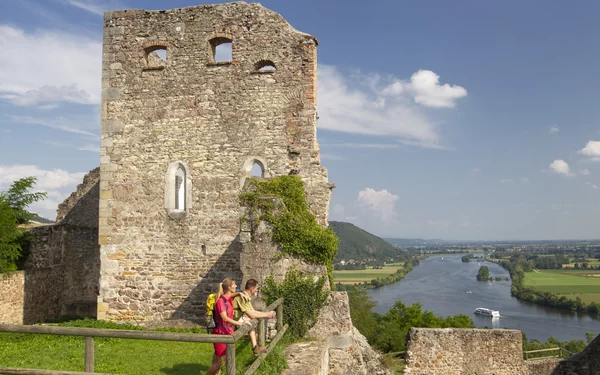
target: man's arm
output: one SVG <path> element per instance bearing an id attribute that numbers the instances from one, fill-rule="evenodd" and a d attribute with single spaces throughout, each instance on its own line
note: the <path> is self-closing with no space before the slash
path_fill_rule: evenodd
<path id="1" fill-rule="evenodd" d="M 265 312 L 258 311 L 254 310 L 248 310 L 244 312 L 251 319 L 270 318 L 274 318 L 276 315 L 275 311 Z"/>

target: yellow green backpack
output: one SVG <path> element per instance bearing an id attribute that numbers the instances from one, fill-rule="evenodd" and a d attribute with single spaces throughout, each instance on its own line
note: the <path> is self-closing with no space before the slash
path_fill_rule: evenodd
<path id="1" fill-rule="evenodd" d="M 209 294 L 206 300 L 205 323 L 207 331 L 208 334 L 210 330 L 211 329 L 216 327 L 216 325 L 214 319 L 214 311 L 216 302 L 216 298 L 217 294 L 216 293 L 213 293 Z"/>

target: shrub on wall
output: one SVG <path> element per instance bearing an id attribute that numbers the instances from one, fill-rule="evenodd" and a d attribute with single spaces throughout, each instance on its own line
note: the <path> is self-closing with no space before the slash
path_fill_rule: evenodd
<path id="1" fill-rule="evenodd" d="M 268 277 L 265 281 L 262 291 L 267 304 L 271 304 L 280 297 L 284 297 L 283 314 L 283 321 L 289 325 L 288 331 L 292 337 L 297 338 L 304 337 L 312 325 L 316 322 L 318 310 L 322 307 L 328 294 L 323 289 L 325 281 L 324 277 L 320 278 L 315 282 L 313 277 L 303 277 L 299 271 L 295 270 L 290 270 L 286 275 L 285 279 L 280 283 L 276 283 L 272 277 Z"/>
<path id="2" fill-rule="evenodd" d="M 339 240 L 331 228 L 323 228 L 317 221 L 314 214 L 310 210 L 305 198 L 304 184 L 298 176 L 281 176 L 270 179 L 251 178 L 247 180 L 245 192 L 239 195 L 241 202 L 250 208 L 252 213 L 259 215 L 258 219 L 267 221 L 273 225 L 272 239 L 279 244 L 282 253 L 293 255 L 308 261 L 327 266 L 330 277 L 330 284 L 334 285 L 331 279 L 333 260 L 338 251 Z M 285 209 L 279 210 L 275 203 L 279 199 L 285 204 Z"/>

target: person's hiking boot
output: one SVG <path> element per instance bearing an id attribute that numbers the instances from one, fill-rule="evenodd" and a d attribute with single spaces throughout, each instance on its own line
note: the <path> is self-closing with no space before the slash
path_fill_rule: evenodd
<path id="1" fill-rule="evenodd" d="M 261 346 L 257 345 L 253 348 L 253 352 L 254 356 L 258 356 L 259 355 L 267 350 L 267 347 L 265 346 Z"/>

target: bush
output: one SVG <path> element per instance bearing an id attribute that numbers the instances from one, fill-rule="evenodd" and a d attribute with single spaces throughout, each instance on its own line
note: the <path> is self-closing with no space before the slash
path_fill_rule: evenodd
<path id="1" fill-rule="evenodd" d="M 316 321 L 318 311 L 323 305 L 328 294 L 323 288 L 326 280 L 323 276 L 314 282 L 312 277 L 303 277 L 299 271 L 295 270 L 291 270 L 286 275 L 285 279 L 280 283 L 276 283 L 272 277 L 267 278 L 262 289 L 267 304 L 271 304 L 282 296 L 284 298 L 283 311 L 283 321 L 289 325 L 288 331 L 292 338 L 300 338 L 305 336 L 308 331 Z"/>

